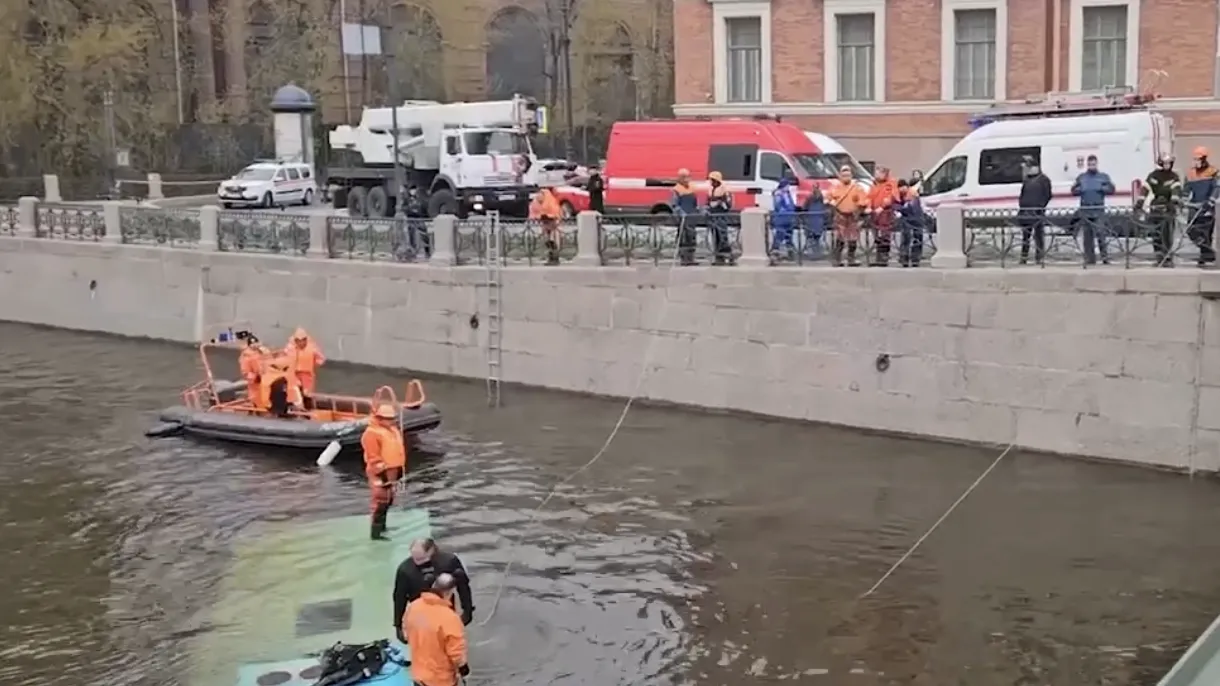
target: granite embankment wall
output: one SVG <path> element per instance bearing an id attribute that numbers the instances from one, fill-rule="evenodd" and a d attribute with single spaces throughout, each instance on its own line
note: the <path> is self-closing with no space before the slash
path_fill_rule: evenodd
<path id="1" fill-rule="evenodd" d="M 1187 270 L 869 270 L 730 268 L 667 269 L 565 266 L 553 268 L 505 267 L 503 275 L 503 377 L 506 381 L 614 396 L 631 395 L 650 347 L 651 359 L 641 396 L 649 399 L 929 436 L 1000 444 L 1199 470 L 1220 471 L 1220 304 L 1207 297 L 1220 290 L 1220 275 Z M 197 340 L 206 324 L 248 320 L 268 340 L 280 340 L 299 324 L 311 330 L 332 359 L 482 379 L 487 374 L 486 325 L 471 327 L 472 314 L 486 322 L 483 268 L 385 264 L 0 237 L 0 319 L 185 342 Z M 888 354 L 889 368 L 880 372 L 875 361 Z"/>

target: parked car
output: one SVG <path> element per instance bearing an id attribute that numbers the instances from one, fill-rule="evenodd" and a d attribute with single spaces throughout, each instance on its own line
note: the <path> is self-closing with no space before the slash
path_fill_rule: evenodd
<path id="1" fill-rule="evenodd" d="M 259 161 L 246 167 L 229 179 L 221 183 L 217 192 L 218 198 L 224 208 L 245 207 L 281 207 L 292 204 L 311 205 L 318 192 L 316 181 L 311 165 L 293 162 Z"/>

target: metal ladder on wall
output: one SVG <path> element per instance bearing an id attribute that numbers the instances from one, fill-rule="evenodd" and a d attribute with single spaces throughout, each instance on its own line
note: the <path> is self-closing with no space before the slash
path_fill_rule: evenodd
<path id="1" fill-rule="evenodd" d="M 487 342 L 487 361 L 488 367 L 487 384 L 488 402 L 490 407 L 500 407 L 502 333 L 501 268 L 502 253 L 501 248 L 501 229 L 499 211 L 488 212 L 484 226 L 486 245 Z"/>

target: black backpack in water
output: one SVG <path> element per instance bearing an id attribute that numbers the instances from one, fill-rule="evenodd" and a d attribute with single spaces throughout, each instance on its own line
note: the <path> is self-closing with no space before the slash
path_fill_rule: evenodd
<path id="1" fill-rule="evenodd" d="M 337 643 L 323 653 L 320 659 L 321 673 L 314 686 L 349 686 L 377 676 L 390 660 L 388 650 L 389 640 L 381 640 L 372 643 L 357 645 Z"/>

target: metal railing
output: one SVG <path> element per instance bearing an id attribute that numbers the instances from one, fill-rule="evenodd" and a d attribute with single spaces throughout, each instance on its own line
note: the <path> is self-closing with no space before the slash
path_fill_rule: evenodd
<path id="1" fill-rule="evenodd" d="M 421 219 L 365 219 L 284 212 L 209 211 L 210 220 L 199 210 L 50 203 L 0 205 L 0 234 L 80 241 L 108 241 L 194 250 L 215 240 L 216 250 L 406 263 L 430 260 L 441 229 L 445 253 L 458 265 L 487 264 L 489 230 L 499 231 L 498 264 L 531 265 L 569 262 L 583 254 L 583 264 L 623 265 L 734 264 L 749 250 L 750 263 L 781 267 L 854 266 L 927 267 L 942 248 L 969 267 L 1007 267 L 1103 266 L 1135 268 L 1189 264 L 1205 266 L 1215 262 L 1214 213 L 1189 206 L 1174 212 L 1141 211 L 1130 207 L 1037 210 L 940 208 L 939 212 L 911 216 L 862 214 L 846 225 L 829 213 L 733 214 L 581 216 L 578 221 L 559 222 L 551 232 L 540 221 L 471 217 L 442 223 Z M 960 247 L 937 229 L 940 222 L 960 233 Z M 311 232 L 322 245 L 310 253 Z M 581 236 L 596 243 L 581 252 Z"/>
<path id="2" fill-rule="evenodd" d="M 309 248 L 309 216 L 278 212 L 226 212 L 221 212 L 217 230 L 217 249 L 221 251 L 248 252 L 295 255 L 305 255 Z"/>
<path id="3" fill-rule="evenodd" d="M 554 261 L 572 261 L 578 252 L 577 228 L 574 222 L 558 222 L 551 238 L 557 238 L 554 247 L 549 246 L 547 231 L 543 222 L 536 220 L 512 220 L 502 219 L 497 224 L 500 241 L 499 261 L 503 264 L 522 264 L 531 265 Z M 493 222 L 489 217 L 479 216 L 457 221 L 453 241 L 453 248 L 458 264 L 485 264 L 488 258 L 487 232 L 492 230 Z"/>
<path id="4" fill-rule="evenodd" d="M 199 212 L 185 209 L 163 209 L 144 207 L 121 207 L 120 212 L 120 222 L 122 242 L 128 244 L 158 245 L 181 248 L 195 248 L 199 245 L 201 231 Z"/>
<path id="5" fill-rule="evenodd" d="M 107 232 L 102 208 L 96 206 L 74 205 L 55 203 L 43 203 L 38 205 L 35 212 L 35 236 L 43 238 L 85 241 L 97 241 L 104 237 Z"/>
<path id="6" fill-rule="evenodd" d="M 603 264 L 669 263 L 677 259 L 679 263 L 692 264 L 707 262 L 714 264 L 734 264 L 742 252 L 740 214 L 717 215 L 702 214 L 682 216 L 663 214 L 601 217 L 599 231 L 600 253 Z"/>

